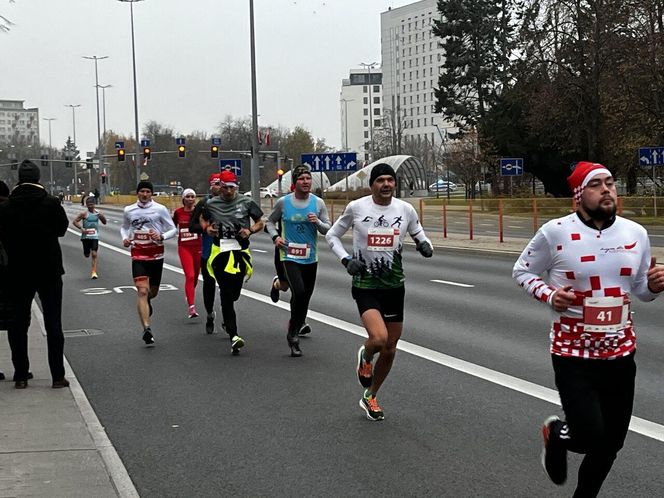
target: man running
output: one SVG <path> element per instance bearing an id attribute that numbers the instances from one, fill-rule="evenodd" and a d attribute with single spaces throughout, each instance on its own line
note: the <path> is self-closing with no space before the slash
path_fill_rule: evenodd
<path id="1" fill-rule="evenodd" d="M 292 171 L 292 179 L 294 186 L 294 192 L 279 199 L 267 221 L 267 229 L 280 254 L 279 262 L 283 264 L 284 272 L 291 290 L 291 314 L 287 334 L 287 341 L 291 350 L 291 356 L 298 357 L 302 355 L 299 345 L 298 333 L 311 332 L 309 327 L 304 328 L 310 300 L 313 294 L 316 279 L 318 256 L 317 245 L 318 233 L 326 234 L 331 227 L 326 206 L 320 198 L 311 193 L 312 181 L 311 172 L 305 166 L 299 166 Z M 280 222 L 280 231 L 275 227 Z"/>
<path id="2" fill-rule="evenodd" d="M 163 241 L 176 235 L 177 230 L 166 207 L 152 200 L 153 186 L 151 182 L 142 181 L 137 184 L 137 202 L 124 208 L 121 236 L 125 247 L 131 247 L 132 267 L 132 275 L 137 291 L 137 308 L 140 322 L 143 327 L 143 340 L 148 347 L 154 346 L 155 341 L 150 324 L 150 317 L 152 313 L 152 306 L 150 301 L 157 296 L 162 276 L 164 248 Z"/>
<path id="3" fill-rule="evenodd" d="M 390 371 L 403 325 L 405 287 L 402 260 L 403 241 L 407 232 L 416 243 L 416 250 L 429 259 L 433 254 L 433 248 L 420 224 L 416 211 L 410 204 L 393 197 L 396 184 L 396 174 L 393 168 L 384 162 L 373 167 L 370 173 L 370 185 L 372 194 L 349 203 L 341 217 L 335 222 L 326 237 L 333 251 L 341 260 L 349 274 L 353 276 L 352 295 L 356 302 L 364 326 L 368 334 L 368 338 L 358 352 L 357 376 L 365 391 L 359 403 L 370 421 L 384 420 L 384 414 L 376 399 L 377 393 Z M 353 255 L 349 255 L 342 245 L 341 238 L 351 227 L 353 236 Z M 374 367 L 373 358 L 379 354 Z"/>
<path id="4" fill-rule="evenodd" d="M 542 226 L 524 250 L 514 266 L 513 277 L 533 298 L 552 306 L 551 354 L 556 384 L 567 421 L 554 416 L 546 419 L 542 428 L 544 443 L 542 463 L 550 479 L 556 484 L 563 485 L 567 476 L 567 451 L 586 454 L 579 469 L 575 497 L 591 497 L 597 495 L 626 437 L 632 412 L 636 368 L 634 360 L 636 340 L 630 309 L 631 295 L 645 301 L 652 301 L 664 290 L 664 267 L 655 267 L 646 230 L 636 223 L 616 215 L 617 195 L 613 176 L 607 168 L 597 163 L 579 162 L 567 181 L 577 204 L 576 213 L 552 220 Z M 539 277 L 546 273 L 546 281 Z"/>
<path id="5" fill-rule="evenodd" d="M 78 214 L 73 221 L 73 225 L 81 231 L 81 240 L 83 247 L 83 251 L 86 258 L 91 257 L 91 279 L 98 279 L 97 268 L 97 260 L 99 236 L 99 222 L 107 224 L 106 217 L 95 208 L 96 204 L 96 198 L 91 196 L 86 199 L 86 204 L 87 210 Z"/>
<path id="6" fill-rule="evenodd" d="M 219 285 L 223 322 L 223 326 L 231 339 L 231 352 L 236 356 L 244 345 L 244 341 L 238 334 L 237 323 L 234 302 L 239 299 L 245 277 L 250 278 L 253 268 L 249 246 L 249 236 L 263 229 L 262 212 L 258 204 L 249 197 L 237 193 L 238 184 L 236 175 L 227 169 L 220 173 L 221 187 L 221 196 L 208 199 L 200 218 L 201 227 L 214 239 L 207 265 L 214 275 L 216 281 Z"/>
<path id="7" fill-rule="evenodd" d="M 214 238 L 206 233 L 200 225 L 200 216 L 208 200 L 219 195 L 221 190 L 220 173 L 214 173 L 209 176 L 209 194 L 197 203 L 192 214 L 189 227 L 191 233 L 195 233 L 202 234 L 201 270 L 201 274 L 203 278 L 203 300 L 207 315 L 205 327 L 207 334 L 213 334 L 215 317 L 214 304 L 216 289 L 216 282 L 214 277 L 208 269 L 207 263 L 209 258 Z"/>

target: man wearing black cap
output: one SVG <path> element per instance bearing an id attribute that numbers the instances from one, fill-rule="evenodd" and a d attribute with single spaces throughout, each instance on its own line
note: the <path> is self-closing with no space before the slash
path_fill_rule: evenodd
<path id="1" fill-rule="evenodd" d="M 376 395 L 391 368 L 402 329 L 405 287 L 402 260 L 403 241 L 407 232 L 416 243 L 416 249 L 426 258 L 432 257 L 433 249 L 420 224 L 415 209 L 409 204 L 393 197 L 396 184 L 396 174 L 393 168 L 384 162 L 373 166 L 369 176 L 372 195 L 350 202 L 342 215 L 334 224 L 326 236 L 333 251 L 341 260 L 349 274 L 353 276 L 352 295 L 355 300 L 365 328 L 369 336 L 358 352 L 357 374 L 360 384 L 366 389 L 359 403 L 370 421 L 384 420 L 384 414 L 377 402 Z M 351 227 L 353 236 L 353 252 L 352 257 L 343 246 L 341 238 Z M 379 355 L 374 366 L 373 357 Z"/>
<path id="2" fill-rule="evenodd" d="M 31 305 L 35 294 L 39 294 L 47 336 L 48 356 L 53 388 L 65 388 L 70 384 L 65 378 L 63 355 L 64 347 L 64 338 L 61 321 L 62 297 L 62 277 L 64 273 L 61 250 L 58 239 L 65 235 L 68 223 L 67 217 L 58 199 L 48 194 L 40 182 L 40 168 L 30 161 L 25 159 L 18 169 L 18 183 L 11 193 L 7 201 L 0 204 L 0 239 L 8 257 L 7 273 L 12 284 L 10 296 L 14 316 L 9 320 L 8 335 L 15 370 L 13 379 L 18 390 L 28 387 L 29 371 L 28 346 L 28 330 L 31 319 Z"/>
<path id="3" fill-rule="evenodd" d="M 133 282 L 137 289 L 137 308 L 140 321 L 143 328 L 142 338 L 148 348 L 154 346 L 155 341 L 150 324 L 150 317 L 152 313 L 151 301 L 158 293 L 163 271 L 164 240 L 168 239 L 176 235 L 177 230 L 166 207 L 152 200 L 153 184 L 147 181 L 140 181 L 136 189 L 138 198 L 137 202 L 124 208 L 123 223 L 121 227 L 121 235 L 124 247 L 131 247 L 132 267 Z"/>

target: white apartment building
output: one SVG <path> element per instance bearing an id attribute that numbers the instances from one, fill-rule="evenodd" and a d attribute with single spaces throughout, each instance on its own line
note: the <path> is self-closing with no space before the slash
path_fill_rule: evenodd
<path id="1" fill-rule="evenodd" d="M 364 68 L 362 69 L 351 69 L 348 79 L 343 79 L 340 95 L 341 128 L 342 146 L 345 151 L 357 152 L 359 161 L 371 161 L 368 145 L 374 135 L 382 126 L 383 102 L 382 79 L 382 72 L 379 67 L 374 69 Z"/>
<path id="2" fill-rule="evenodd" d="M 33 145 L 40 145 L 39 124 L 39 112 L 38 108 L 32 108 L 28 109 L 24 108 L 24 101 L 20 100 L 0 100 L 0 145 L 22 144 Z"/>
<path id="3" fill-rule="evenodd" d="M 440 132 L 444 135 L 451 125 L 444 121 L 441 114 L 436 114 L 434 110 L 435 97 L 434 92 L 438 85 L 438 78 L 444 59 L 444 53 L 432 31 L 433 21 L 439 18 L 436 0 L 423 0 L 381 13 L 381 49 L 383 77 L 384 116 L 397 115 L 404 131 L 404 136 L 417 140 L 426 140 L 433 144 L 440 144 L 441 138 L 435 124 L 439 126 Z"/>

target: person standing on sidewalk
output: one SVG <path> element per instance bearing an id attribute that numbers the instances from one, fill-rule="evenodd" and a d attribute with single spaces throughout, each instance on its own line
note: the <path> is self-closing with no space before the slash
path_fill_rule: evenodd
<path id="1" fill-rule="evenodd" d="M 630 307 L 632 295 L 643 301 L 653 301 L 664 289 L 664 267 L 654 265 L 647 231 L 639 224 L 616 215 L 617 195 L 613 175 L 604 165 L 580 161 L 567 179 L 578 207 L 575 213 L 548 222 L 541 227 L 514 264 L 513 275 L 517 283 L 536 299 L 552 306 L 551 355 L 555 379 L 566 421 L 553 416 L 546 419 L 542 428 L 544 443 L 542 463 L 547 474 L 555 484 L 562 485 L 567 479 L 567 451 L 585 454 L 579 470 L 575 497 L 593 497 L 597 495 L 626 437 L 633 407 L 636 367 L 635 363 L 636 337 Z"/>
<path id="2" fill-rule="evenodd" d="M 31 307 L 35 294 L 39 294 L 47 337 L 48 358 L 53 388 L 63 388 L 69 386 L 64 370 L 64 337 L 61 320 L 62 308 L 62 276 L 64 272 L 59 238 L 65 235 L 69 221 L 58 199 L 48 194 L 41 184 L 39 167 L 27 159 L 18 168 L 18 183 L 9 196 L 8 200 L 0 204 L 0 241 L 6 252 L 8 262 L 6 269 L 11 284 L 10 301 L 13 313 L 8 325 L 8 335 L 14 369 L 13 379 L 17 389 L 27 388 L 29 378 L 28 331 L 31 320 Z"/>
<path id="3" fill-rule="evenodd" d="M 310 300 L 313 294 L 316 280 L 318 257 L 317 245 L 318 233 L 326 234 L 331 227 L 326 206 L 323 200 L 311 193 L 312 179 L 310 170 L 302 165 L 292 171 L 292 181 L 295 186 L 294 192 L 279 199 L 267 220 L 267 230 L 280 253 L 280 259 L 291 290 L 291 298 L 290 302 L 291 312 L 287 334 L 287 341 L 291 350 L 291 356 L 298 357 L 302 355 L 298 335 L 310 332 L 310 327 L 305 324 Z M 280 231 L 276 227 L 276 223 L 280 223 Z"/>
<path id="4" fill-rule="evenodd" d="M 364 326 L 368 334 L 368 338 L 358 352 L 357 374 L 359 382 L 366 389 L 359 403 L 369 420 L 379 421 L 385 418 L 376 398 L 377 393 L 390 371 L 395 356 L 397 344 L 403 328 L 405 286 L 402 259 L 403 242 L 407 232 L 416 243 L 416 250 L 426 258 L 433 257 L 433 248 L 418 220 L 417 212 L 410 204 L 392 197 L 397 183 L 394 168 L 383 162 L 372 167 L 369 181 L 372 194 L 349 203 L 341 217 L 336 220 L 326 237 L 333 251 L 340 259 L 349 274 L 353 276 L 352 295 L 355 300 Z M 340 237 L 352 228 L 353 242 L 353 252 L 352 257 L 344 248 Z M 379 355 L 374 367 L 373 357 Z"/>
<path id="5" fill-rule="evenodd" d="M 200 216 L 208 200 L 219 195 L 221 190 L 220 173 L 214 173 L 209 176 L 209 194 L 197 203 L 191 216 L 190 224 L 189 228 L 191 233 L 202 234 L 202 242 L 201 261 L 200 266 L 203 279 L 203 300 L 205 309 L 207 314 L 206 318 L 205 329 L 207 334 L 214 334 L 214 322 L 215 318 L 214 305 L 216 290 L 216 282 L 214 277 L 208 269 L 207 264 L 213 242 L 213 237 L 207 234 L 200 225 Z"/>
<path id="6" fill-rule="evenodd" d="M 10 288 L 9 285 L 9 277 L 6 268 L 8 261 L 6 252 L 0 240 L 0 330 L 7 330 L 9 319 L 11 315 L 11 309 L 9 303 Z M 0 180 L 0 204 L 7 200 L 10 192 L 8 186 L 4 181 Z M 4 380 L 6 375 L 0 370 L 0 380 Z"/>
<path id="7" fill-rule="evenodd" d="M 86 199 L 86 204 L 87 210 L 78 214 L 73 221 L 73 225 L 81 231 L 81 240 L 83 247 L 83 251 L 86 258 L 91 257 L 91 279 L 97 279 L 97 260 L 99 240 L 99 224 L 100 220 L 105 226 L 107 223 L 106 217 L 96 209 L 96 198 L 91 196 Z"/>
<path id="8" fill-rule="evenodd" d="M 254 271 L 249 246 L 249 237 L 264 228 L 263 213 L 258 204 L 249 197 L 237 193 L 238 184 L 236 175 L 227 169 L 220 173 L 221 187 L 221 195 L 207 200 L 200 218 L 200 224 L 205 231 L 214 238 L 208 263 L 208 270 L 212 272 L 219 287 L 224 328 L 231 340 L 231 353 L 236 356 L 245 343 L 238 333 L 237 319 L 233 303 L 239 299 L 245 278 L 249 279 Z"/>
<path id="9" fill-rule="evenodd" d="M 164 248 L 164 241 L 176 235 L 177 230 L 166 207 L 152 200 L 153 186 L 151 182 L 145 181 L 140 181 L 137 186 L 137 202 L 124 208 L 121 235 L 124 247 L 131 247 L 132 269 L 133 280 L 137 290 L 137 310 L 143 330 L 142 338 L 148 348 L 154 346 L 155 341 L 150 324 L 150 317 L 153 311 L 151 301 L 157 296 L 162 277 Z"/>
<path id="10" fill-rule="evenodd" d="M 178 253 L 185 276 L 185 294 L 188 306 L 188 316 L 190 319 L 198 317 L 195 305 L 195 289 L 198 282 L 198 276 L 200 272 L 201 256 L 201 238 L 198 233 L 194 233 L 190 231 L 190 222 L 196 200 L 196 194 L 193 189 L 187 188 L 182 192 L 182 200 L 183 206 L 175 210 L 173 214 L 173 221 L 178 229 Z"/>

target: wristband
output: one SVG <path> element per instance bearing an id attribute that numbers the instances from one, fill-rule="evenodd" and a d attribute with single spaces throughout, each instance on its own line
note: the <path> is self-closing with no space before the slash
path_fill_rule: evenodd
<path id="1" fill-rule="evenodd" d="M 275 242 L 276 242 L 276 239 L 279 238 L 279 235 L 275 235 L 272 237 L 272 241 Z"/>

